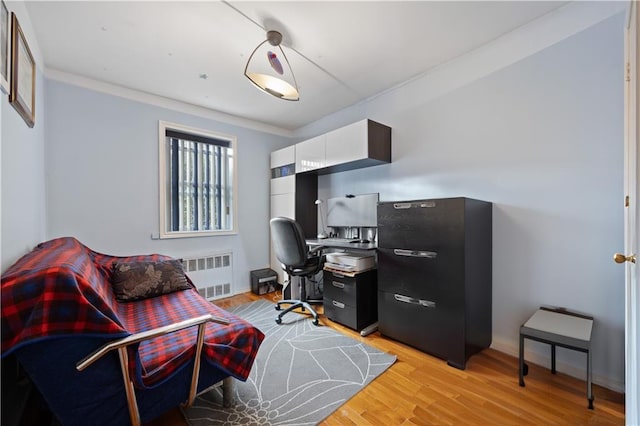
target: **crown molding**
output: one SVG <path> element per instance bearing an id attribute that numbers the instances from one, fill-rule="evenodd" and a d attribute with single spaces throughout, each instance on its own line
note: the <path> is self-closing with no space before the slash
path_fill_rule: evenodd
<path id="1" fill-rule="evenodd" d="M 241 127 L 289 138 L 293 136 L 293 131 L 244 118 L 180 101 L 132 89 L 74 74 L 69 73 L 54 69 L 46 68 L 44 74 L 46 78 L 71 85 L 94 91 L 119 97 L 142 103 L 172 110 Z"/>

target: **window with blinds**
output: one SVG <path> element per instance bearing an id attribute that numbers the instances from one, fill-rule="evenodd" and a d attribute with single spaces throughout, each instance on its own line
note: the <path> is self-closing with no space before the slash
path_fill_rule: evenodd
<path id="1" fill-rule="evenodd" d="M 235 164 L 234 137 L 209 132 L 168 123 L 160 122 L 161 211 L 161 228 L 160 237 L 165 238 L 191 236 L 212 235 L 235 232 L 235 177 L 234 168 Z"/>

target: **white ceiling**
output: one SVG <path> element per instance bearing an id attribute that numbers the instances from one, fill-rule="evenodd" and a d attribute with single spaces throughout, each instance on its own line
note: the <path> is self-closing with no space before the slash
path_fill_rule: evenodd
<path id="1" fill-rule="evenodd" d="M 334 112 L 386 90 L 480 46 L 561 6 L 567 2 L 523 1 L 423 1 L 353 2 L 331 1 L 186 2 L 72 1 L 28 1 L 26 5 L 45 63 L 45 69 L 64 72 L 184 102 L 289 130 L 294 130 Z M 285 50 L 297 79 L 300 91 L 300 102 L 282 101 L 259 91 L 243 75 L 245 63 L 252 50 L 265 38 L 265 30 L 274 29 L 283 33 Z"/>

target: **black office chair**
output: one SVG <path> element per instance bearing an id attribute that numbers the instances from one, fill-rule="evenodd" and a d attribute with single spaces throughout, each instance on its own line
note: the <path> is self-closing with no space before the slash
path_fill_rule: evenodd
<path id="1" fill-rule="evenodd" d="M 281 300 L 277 302 L 276 310 L 280 311 L 283 304 L 291 304 L 288 308 L 278 314 L 276 323 L 281 324 L 282 318 L 286 313 L 298 308 L 307 309 L 314 317 L 313 325 L 319 325 L 318 315 L 308 302 L 322 302 L 321 300 L 311 301 L 306 299 L 306 278 L 312 278 L 322 269 L 324 262 L 324 257 L 322 253 L 323 246 L 317 246 L 309 251 L 301 226 L 294 220 L 284 217 L 277 217 L 270 220 L 271 237 L 276 256 L 284 271 L 291 277 L 300 277 L 300 299 Z"/>

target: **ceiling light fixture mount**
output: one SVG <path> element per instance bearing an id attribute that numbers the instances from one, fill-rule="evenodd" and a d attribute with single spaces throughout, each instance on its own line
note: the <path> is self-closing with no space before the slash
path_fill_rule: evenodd
<path id="1" fill-rule="evenodd" d="M 282 34 L 276 30 L 267 31 L 266 39 L 257 46 L 250 56 L 245 67 L 244 74 L 253 84 L 261 90 L 278 98 L 291 101 L 299 101 L 299 96 L 298 85 L 288 60 L 281 46 L 282 38 Z M 268 42 L 271 47 L 264 45 Z M 284 60 L 280 61 L 279 55 Z"/>
<path id="2" fill-rule="evenodd" d="M 279 31 L 271 30 L 267 32 L 267 41 L 273 46 L 278 46 L 281 44 L 282 40 L 282 35 Z"/>

